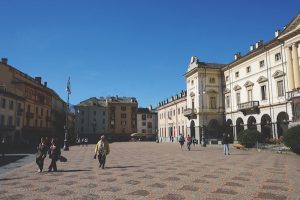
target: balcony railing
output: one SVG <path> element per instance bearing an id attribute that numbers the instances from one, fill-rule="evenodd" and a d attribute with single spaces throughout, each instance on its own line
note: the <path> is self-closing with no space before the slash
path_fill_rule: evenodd
<path id="1" fill-rule="evenodd" d="M 197 112 L 198 111 L 194 108 L 195 109 L 189 108 L 185 109 L 183 112 L 184 116 L 187 116 L 192 114 L 196 114 Z"/>
<path id="2" fill-rule="evenodd" d="M 249 101 L 251 102 L 247 102 L 238 104 L 238 110 L 242 110 L 256 108 L 259 106 L 259 101 Z"/>

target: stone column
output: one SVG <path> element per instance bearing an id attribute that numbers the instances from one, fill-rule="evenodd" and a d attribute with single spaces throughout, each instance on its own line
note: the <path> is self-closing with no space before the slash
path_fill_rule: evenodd
<path id="1" fill-rule="evenodd" d="M 298 45 L 294 43 L 292 46 L 292 52 L 293 66 L 294 78 L 295 88 L 300 88 L 300 76 L 298 54 L 297 49 Z"/>
<path id="2" fill-rule="evenodd" d="M 286 48 L 287 62 L 287 71 L 288 87 L 288 91 L 293 91 L 291 90 L 295 89 L 294 77 L 293 66 L 292 56 L 291 52 L 291 48 L 289 47 Z"/>

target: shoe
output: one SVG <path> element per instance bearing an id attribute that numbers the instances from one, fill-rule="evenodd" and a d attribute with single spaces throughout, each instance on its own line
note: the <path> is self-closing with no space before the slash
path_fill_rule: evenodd
<path id="1" fill-rule="evenodd" d="M 102 164 L 101 165 L 100 163 L 99 168 L 101 168 Z"/>
<path id="2" fill-rule="evenodd" d="M 102 169 L 104 169 L 104 165 L 103 164 Z"/>
<path id="3" fill-rule="evenodd" d="M 37 170 L 37 173 L 43 172 L 40 170 L 41 169 Z"/>

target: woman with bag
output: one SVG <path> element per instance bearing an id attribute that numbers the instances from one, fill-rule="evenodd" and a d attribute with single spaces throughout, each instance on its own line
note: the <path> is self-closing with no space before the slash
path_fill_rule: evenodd
<path id="1" fill-rule="evenodd" d="M 57 167 L 56 163 L 58 159 L 59 159 L 61 154 L 61 150 L 60 149 L 58 145 L 57 147 L 57 143 L 55 139 L 52 139 L 50 149 L 50 153 L 49 158 L 51 158 L 51 162 L 49 168 L 48 167 L 48 172 L 51 172 L 53 168 L 54 173 L 55 172 L 57 171 Z"/>
<path id="2" fill-rule="evenodd" d="M 44 164 L 44 160 L 47 154 L 47 149 L 45 137 L 44 139 L 42 136 L 40 144 L 37 147 L 37 149 L 36 162 L 39 168 L 38 172 L 42 172 Z"/>
<path id="3" fill-rule="evenodd" d="M 110 150 L 109 145 L 105 137 L 105 136 L 102 135 L 100 140 L 99 141 L 96 146 L 95 151 L 95 153 L 94 158 L 95 160 L 98 155 L 98 160 L 100 165 L 98 166 L 103 168 L 101 169 L 104 169 L 105 164 L 106 160 L 106 156 L 110 153 Z"/>

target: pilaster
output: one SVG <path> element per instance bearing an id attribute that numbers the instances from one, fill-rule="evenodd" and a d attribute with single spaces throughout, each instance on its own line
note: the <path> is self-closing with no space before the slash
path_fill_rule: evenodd
<path id="1" fill-rule="evenodd" d="M 293 66 L 294 78 L 295 88 L 300 88 L 300 78 L 299 63 L 298 52 L 297 50 L 298 46 L 295 42 L 292 46 L 292 54 Z"/>
<path id="2" fill-rule="evenodd" d="M 293 91 L 291 90 L 295 89 L 294 77 L 293 66 L 292 56 L 291 52 L 291 48 L 289 47 L 286 48 L 287 62 L 287 72 L 288 80 L 287 78 L 288 82 L 288 91 Z"/>

